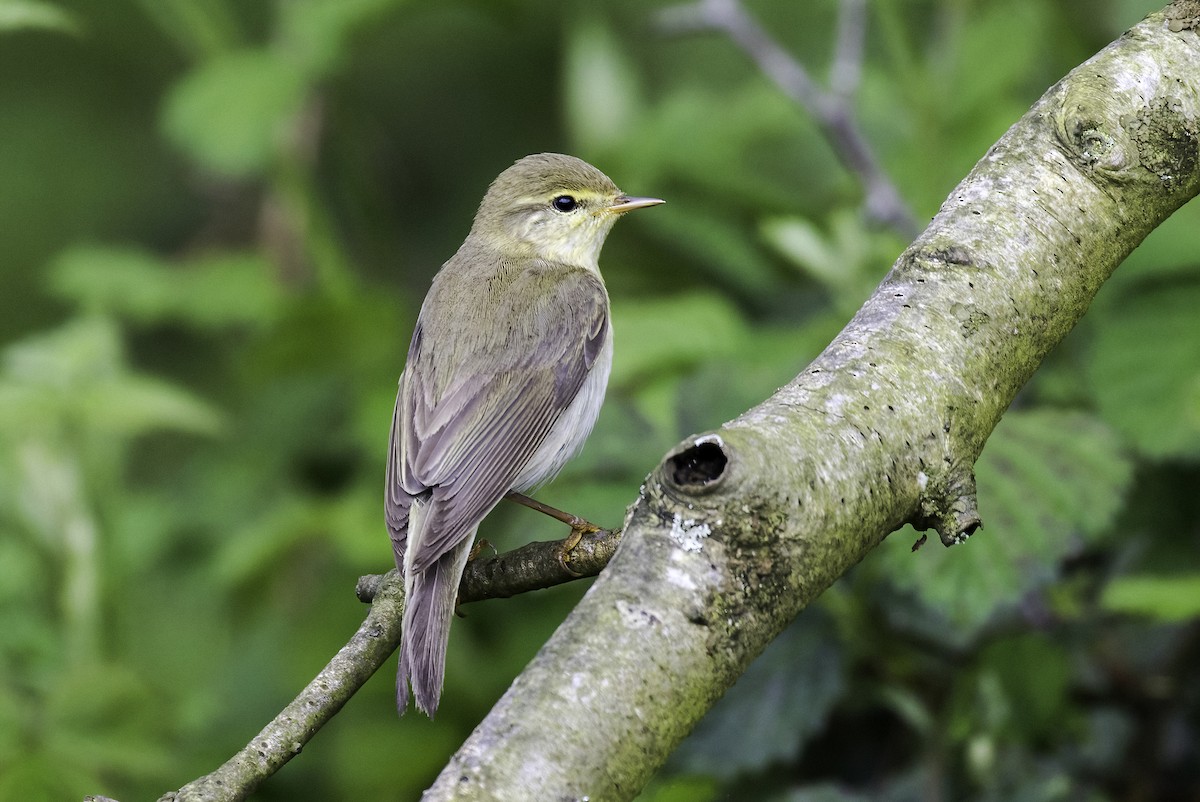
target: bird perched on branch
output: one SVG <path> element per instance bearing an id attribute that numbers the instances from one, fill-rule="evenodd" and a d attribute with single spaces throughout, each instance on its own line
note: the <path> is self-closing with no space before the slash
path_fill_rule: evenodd
<path id="1" fill-rule="evenodd" d="M 611 367 L 612 345 L 608 297 L 597 263 L 602 244 L 617 219 L 627 211 L 663 203 L 660 199 L 627 196 L 600 170 L 574 157 L 550 153 L 526 156 L 500 174 L 488 189 L 465 241 L 437 274 L 421 308 L 401 378 L 392 422 L 386 473 L 386 516 L 397 566 L 405 578 L 405 604 L 397 683 L 397 703 L 401 714 L 407 709 L 410 683 L 417 707 L 432 717 L 440 700 L 449 630 L 459 585 L 479 523 L 503 497 L 534 488 L 549 479 L 581 448 L 599 413 Z"/>

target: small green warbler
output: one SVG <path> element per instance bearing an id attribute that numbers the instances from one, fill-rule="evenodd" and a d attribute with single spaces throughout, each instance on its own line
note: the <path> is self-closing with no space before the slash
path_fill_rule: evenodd
<path id="1" fill-rule="evenodd" d="M 597 264 L 601 246 L 616 220 L 625 212 L 662 203 L 661 199 L 627 196 L 600 170 L 574 157 L 550 153 L 524 157 L 499 175 L 487 190 L 466 240 L 436 275 L 420 311 L 400 382 L 392 423 L 386 473 L 386 516 L 397 566 L 404 576 L 406 597 L 397 683 L 397 705 L 402 714 L 408 706 L 410 683 L 417 708 L 432 716 L 440 700 L 449 630 L 459 585 L 477 528 L 484 517 L 510 492 L 521 493 L 551 479 L 582 446 L 599 414 L 613 358 L 608 298 Z"/>

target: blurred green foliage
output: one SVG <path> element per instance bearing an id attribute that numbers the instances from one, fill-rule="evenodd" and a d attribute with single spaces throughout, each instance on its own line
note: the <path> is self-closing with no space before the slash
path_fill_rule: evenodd
<path id="1" fill-rule="evenodd" d="M 682 435 L 716 426 L 782 385 L 829 341 L 906 243 L 863 222 L 859 188 L 809 121 L 720 36 L 667 36 L 654 15 L 668 3 L 432 0 L 0 0 L 0 344 L 0 799 L 152 798 L 214 768 L 252 736 L 344 642 L 365 614 L 352 592 L 357 575 L 385 570 L 391 558 L 380 509 L 384 440 L 413 319 L 431 275 L 462 239 L 488 180 L 519 156 L 544 149 L 573 152 L 599 165 L 629 191 L 668 197 L 667 207 L 622 225 L 604 251 L 618 350 L 608 402 L 588 447 L 543 497 L 595 520 L 617 524 L 643 476 Z M 1200 209 L 1192 203 L 1153 234 L 1102 292 L 1088 318 L 1049 359 L 990 441 L 977 471 L 986 528 L 961 548 L 909 550 L 917 533 L 898 532 L 798 620 L 724 699 L 643 795 L 645 800 L 745 800 L 1193 798 L 1200 794 L 1200 326 Z M 919 0 L 872 3 L 858 114 L 901 193 L 922 219 L 1044 89 L 1158 4 L 1133 0 Z M 582 593 L 580 586 L 471 606 L 453 634 L 440 718 L 394 717 L 392 675 L 385 670 L 255 799 L 414 799 Z M 763 3 L 750 8 L 819 77 L 833 48 L 837 2 Z M 561 534 L 524 510 L 499 508 L 483 533 L 502 548 Z"/>

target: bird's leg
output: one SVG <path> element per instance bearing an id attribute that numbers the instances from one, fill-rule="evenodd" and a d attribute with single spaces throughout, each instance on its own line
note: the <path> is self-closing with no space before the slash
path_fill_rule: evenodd
<path id="1" fill-rule="evenodd" d="M 468 562 L 474 561 L 479 557 L 480 553 L 486 549 L 490 549 L 494 557 L 497 553 L 496 548 L 487 539 L 479 538 L 473 545 L 468 554 Z"/>
<path id="2" fill-rule="evenodd" d="M 521 493 L 510 491 L 506 497 L 510 500 L 540 512 L 566 524 L 571 528 L 571 533 L 560 549 L 559 560 L 563 567 L 572 574 L 577 574 L 574 570 L 570 568 L 567 558 L 569 553 L 581 540 L 584 535 L 590 534 L 601 531 L 600 527 L 582 518 L 545 504 Z"/>
<path id="3" fill-rule="evenodd" d="M 536 510 L 570 526 L 573 531 L 581 534 L 589 534 L 601 531 L 601 527 L 595 525 L 584 519 L 538 501 L 526 495 L 511 490 L 507 495 L 508 499 L 527 507 Z"/>

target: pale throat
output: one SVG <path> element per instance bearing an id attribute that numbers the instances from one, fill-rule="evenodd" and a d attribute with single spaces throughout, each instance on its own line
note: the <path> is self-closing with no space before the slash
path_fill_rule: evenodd
<path id="1" fill-rule="evenodd" d="M 599 253 L 616 218 L 591 217 L 584 218 L 567 225 L 551 225 L 530 219 L 518 236 L 532 247 L 536 255 L 542 259 L 586 268 L 594 272 L 599 272 Z"/>

